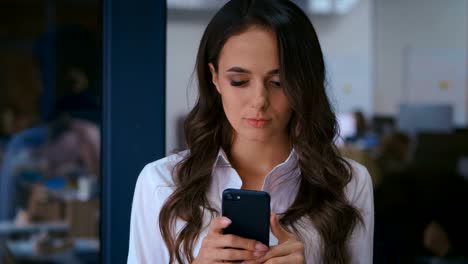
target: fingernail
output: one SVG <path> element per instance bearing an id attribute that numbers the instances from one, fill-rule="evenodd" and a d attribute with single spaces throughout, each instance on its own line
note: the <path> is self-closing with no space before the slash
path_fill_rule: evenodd
<path id="1" fill-rule="evenodd" d="M 257 258 L 265 255 L 266 253 L 266 251 L 256 251 L 252 254 L 255 255 L 253 256 Z"/>
<path id="2" fill-rule="evenodd" d="M 229 219 L 225 217 L 224 216 L 221 220 L 221 223 L 225 225 L 227 225 L 231 224 L 232 221 Z"/>
<path id="3" fill-rule="evenodd" d="M 256 247 L 255 245 L 256 250 L 263 251 L 267 251 L 268 249 L 269 248 L 265 245 L 261 243 L 256 243 Z"/>

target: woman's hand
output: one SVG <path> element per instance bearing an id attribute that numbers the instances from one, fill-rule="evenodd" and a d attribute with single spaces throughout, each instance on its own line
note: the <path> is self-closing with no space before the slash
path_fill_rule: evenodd
<path id="1" fill-rule="evenodd" d="M 304 244 L 296 238 L 294 234 L 288 232 L 283 228 L 281 226 L 276 215 L 272 214 L 270 218 L 271 228 L 272 232 L 278 240 L 278 245 L 271 247 L 269 251 L 263 257 L 253 261 L 247 261 L 248 264 L 260 263 L 271 264 L 269 263 L 282 264 L 305 264 L 304 249 Z"/>
<path id="2" fill-rule="evenodd" d="M 230 225 L 231 221 L 225 217 L 219 217 L 212 219 L 209 228 L 208 235 L 204 238 L 198 255 L 192 264 L 232 263 L 236 261 L 246 261 L 258 259 L 259 257 L 264 256 L 268 248 L 267 246 L 254 240 L 248 239 L 233 235 L 226 235 L 221 233 L 223 229 Z"/>

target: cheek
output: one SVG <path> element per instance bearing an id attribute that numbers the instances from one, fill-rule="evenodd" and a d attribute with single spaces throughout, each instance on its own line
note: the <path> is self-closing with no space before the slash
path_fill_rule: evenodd
<path id="1" fill-rule="evenodd" d="M 235 122 L 239 119 L 241 118 L 242 109 L 243 109 L 241 101 L 236 97 L 229 94 L 228 95 L 224 94 L 222 96 L 222 102 L 224 111 L 227 117 L 231 123 Z"/>
<path id="2" fill-rule="evenodd" d="M 275 111 L 280 118 L 285 122 L 288 122 L 292 114 L 292 110 L 288 100 L 282 91 L 281 93 L 275 94 L 274 95 L 272 99 L 272 105 L 275 109 Z"/>
<path id="3" fill-rule="evenodd" d="M 288 124 L 292 116 L 292 110 L 288 107 L 290 106 L 283 108 L 282 111 L 282 125 L 285 126 Z"/>
<path id="4" fill-rule="evenodd" d="M 246 104 L 246 93 L 243 89 L 235 88 L 231 87 L 226 84 L 222 84 L 220 87 L 223 106 L 225 112 L 228 117 L 233 117 L 240 116 L 243 112 L 244 107 Z"/>
<path id="5" fill-rule="evenodd" d="M 222 103 L 224 112 L 227 119 L 229 123 L 235 131 L 239 131 L 240 130 L 242 126 L 241 121 L 242 123 L 242 117 L 241 112 L 242 107 L 240 106 L 238 101 L 231 97 L 227 95 L 222 95 Z"/>

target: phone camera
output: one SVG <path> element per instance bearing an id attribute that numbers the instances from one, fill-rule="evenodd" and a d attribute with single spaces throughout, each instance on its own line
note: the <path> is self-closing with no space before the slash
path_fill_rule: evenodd
<path id="1" fill-rule="evenodd" d="M 233 200 L 233 195 L 229 193 L 225 195 L 225 198 L 228 200 Z"/>

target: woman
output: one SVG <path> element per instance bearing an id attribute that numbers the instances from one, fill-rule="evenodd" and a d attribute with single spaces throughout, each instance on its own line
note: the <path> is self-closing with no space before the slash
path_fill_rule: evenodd
<path id="1" fill-rule="evenodd" d="M 290 1 L 255 0 L 231 0 L 217 13 L 206 28 L 199 47 L 196 66 L 199 91 L 199 99 L 186 120 L 185 129 L 188 150 L 147 165 L 139 176 L 133 202 L 128 263 L 233 263 L 236 259 L 248 263 L 372 263 L 373 216 L 372 183 L 366 169 L 355 162 L 341 158 L 333 143 L 336 132 L 336 119 L 327 98 L 324 86 L 325 71 L 322 54 L 316 34 L 306 15 Z M 266 245 L 240 237 L 222 234 L 222 230 L 230 224 L 230 220 L 220 216 L 222 191 L 227 188 L 238 188 L 268 191 L 271 197 L 271 245 Z"/>

